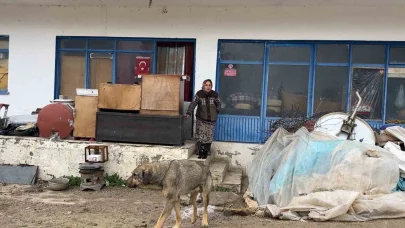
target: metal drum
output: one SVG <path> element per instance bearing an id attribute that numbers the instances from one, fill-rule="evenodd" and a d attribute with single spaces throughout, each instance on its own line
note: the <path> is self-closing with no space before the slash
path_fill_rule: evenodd
<path id="1" fill-rule="evenodd" d="M 52 103 L 47 105 L 39 112 L 38 117 L 37 125 L 39 129 L 39 136 L 41 137 L 48 138 L 56 134 L 58 134 L 60 138 L 64 139 L 70 136 L 73 130 L 74 114 L 74 110 L 70 104 L 60 103 Z"/>

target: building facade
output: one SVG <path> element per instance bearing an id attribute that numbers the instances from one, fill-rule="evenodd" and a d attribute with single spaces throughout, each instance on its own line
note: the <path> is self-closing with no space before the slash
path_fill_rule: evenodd
<path id="1" fill-rule="evenodd" d="M 223 110 L 218 120 L 215 139 L 220 142 L 263 143 L 269 135 L 270 122 L 293 112 L 308 116 L 323 112 L 350 111 L 355 103 L 354 90 L 362 94 L 364 104 L 360 114 L 374 126 L 378 126 L 389 120 L 405 119 L 404 75 L 405 57 L 404 3 L 396 0 L 384 1 L 384 7 L 377 1 L 314 1 L 249 1 L 249 6 L 243 1 L 234 1 L 231 5 L 225 1 L 205 1 L 205 6 L 196 1 L 153 0 L 149 8 L 150 1 L 100 1 L 69 1 L 40 0 L 36 1 L 11 1 L 1 0 L 0 5 L 0 90 L 0 103 L 10 103 L 9 115 L 30 113 L 37 108 L 42 107 L 61 94 L 72 98 L 76 88 L 95 88 L 99 82 L 132 83 L 137 57 L 150 58 L 150 73 L 166 73 L 181 72 L 191 76 L 185 91 L 186 102 L 200 88 L 203 80 L 211 79 L 223 102 Z M 169 56 L 177 61 L 168 61 Z"/>

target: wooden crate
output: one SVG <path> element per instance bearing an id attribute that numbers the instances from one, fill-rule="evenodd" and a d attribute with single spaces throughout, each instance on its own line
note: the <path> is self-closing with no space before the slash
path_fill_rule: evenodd
<path id="1" fill-rule="evenodd" d="M 98 95 L 99 99 L 98 106 L 99 109 L 106 109 L 128 111 L 139 111 L 141 104 L 141 87 L 142 86 L 138 85 L 118 84 L 100 83 L 98 90 Z"/>
<path id="2" fill-rule="evenodd" d="M 182 115 L 183 111 L 184 95 L 184 82 L 181 75 L 165 75 L 157 74 L 155 75 L 142 75 L 142 94 L 141 109 L 140 113 L 146 115 L 156 115 L 173 116 L 177 116 Z"/>
<path id="3" fill-rule="evenodd" d="M 165 145 L 183 145 L 185 141 L 184 132 L 184 118 L 181 116 L 157 116 L 141 115 L 133 113 L 125 113 L 115 112 L 99 111 L 97 115 L 96 140 L 100 142 L 104 141 L 134 143 L 156 144 Z"/>
<path id="4" fill-rule="evenodd" d="M 98 108 L 97 109 L 98 100 L 98 96 L 75 96 L 75 108 L 74 127 L 73 136 L 83 138 L 95 138 L 96 124 L 96 115 Z"/>

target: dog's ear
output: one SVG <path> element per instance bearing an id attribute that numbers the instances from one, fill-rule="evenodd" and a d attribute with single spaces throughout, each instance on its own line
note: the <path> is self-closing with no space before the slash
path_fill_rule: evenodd
<path id="1" fill-rule="evenodd" d="M 142 173 L 142 179 L 144 184 L 149 184 L 150 182 L 150 180 L 152 175 L 152 171 L 147 169 L 145 170 L 143 170 Z"/>

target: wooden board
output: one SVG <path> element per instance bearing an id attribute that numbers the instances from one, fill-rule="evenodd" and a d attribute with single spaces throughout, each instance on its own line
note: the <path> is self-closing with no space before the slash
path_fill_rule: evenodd
<path id="1" fill-rule="evenodd" d="M 99 96 L 98 108 L 103 109 L 123 110 L 130 111 L 136 111 L 140 110 L 141 106 L 141 86 L 139 85 L 117 84 L 114 84 L 100 83 L 98 90 L 98 98 Z"/>
<path id="2" fill-rule="evenodd" d="M 151 110 L 143 110 L 143 108 L 140 112 L 140 114 L 145 115 L 154 115 L 171 116 L 177 116 L 179 115 L 179 111 L 173 111 Z"/>
<path id="3" fill-rule="evenodd" d="M 75 109 L 74 130 L 74 134 L 73 132 L 74 137 L 95 138 L 96 122 L 96 117 L 98 100 L 98 96 L 75 96 Z"/>
<path id="4" fill-rule="evenodd" d="M 142 111 L 163 111 L 176 112 L 178 116 L 181 113 L 184 96 L 184 85 L 181 79 L 181 75 L 161 75 L 158 74 L 154 75 L 142 75 L 142 98 L 141 107 Z"/>
<path id="5" fill-rule="evenodd" d="M 76 88 L 85 88 L 84 81 L 85 83 L 85 56 L 69 56 L 61 55 L 60 78 L 60 95 L 64 95 L 69 99 L 75 99 L 76 93 Z"/>

